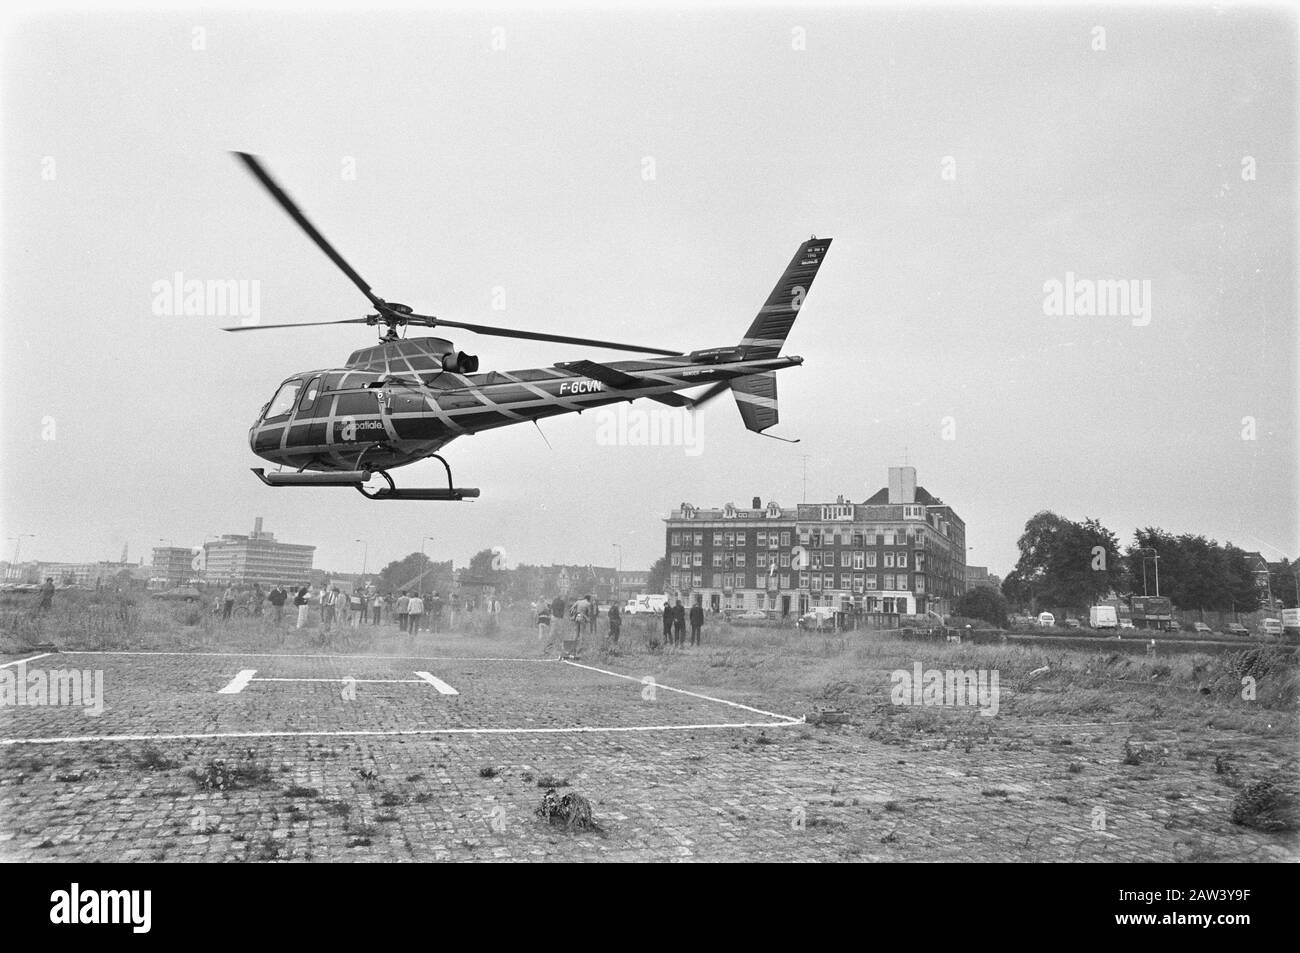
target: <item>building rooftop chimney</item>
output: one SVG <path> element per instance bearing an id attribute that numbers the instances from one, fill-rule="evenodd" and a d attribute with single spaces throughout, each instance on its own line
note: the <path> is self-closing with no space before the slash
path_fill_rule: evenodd
<path id="1" fill-rule="evenodd" d="M 914 504 L 916 497 L 916 468 L 909 466 L 889 468 L 888 503 L 893 504 Z"/>
<path id="2" fill-rule="evenodd" d="M 760 496 L 754 496 L 752 499 L 752 509 L 758 510 L 762 508 L 762 504 Z"/>

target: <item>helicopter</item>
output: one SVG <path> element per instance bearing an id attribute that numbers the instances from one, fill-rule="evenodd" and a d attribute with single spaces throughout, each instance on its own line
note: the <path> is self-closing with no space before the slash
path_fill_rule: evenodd
<path id="1" fill-rule="evenodd" d="M 832 240 L 814 236 L 801 244 L 739 344 L 690 352 L 456 321 L 417 313 L 405 304 L 383 300 L 324 237 L 254 155 L 234 153 L 285 212 L 370 301 L 373 313 L 334 321 L 228 326 L 228 332 L 359 323 L 381 329 L 378 344 L 354 351 L 342 367 L 297 372 L 282 382 L 250 428 L 249 443 L 253 453 L 283 469 L 251 468 L 266 486 L 338 486 L 355 488 L 368 498 L 459 501 L 479 497 L 478 488 L 455 487 L 450 465 L 438 451 L 456 437 L 644 397 L 672 407 L 697 408 L 730 388 L 747 430 L 788 442 L 798 442 L 763 432 L 778 422 L 776 371 L 803 363 L 801 357 L 779 354 Z M 634 352 L 643 357 L 615 362 L 586 359 L 521 370 L 478 373 L 479 358 L 456 349 L 451 340 L 438 337 L 404 337 L 410 327 L 463 329 L 477 334 Z M 399 488 L 388 471 L 430 458 L 440 461 L 446 471 L 446 487 Z M 694 398 L 679 392 L 709 384 Z M 387 486 L 367 487 L 378 476 Z"/>

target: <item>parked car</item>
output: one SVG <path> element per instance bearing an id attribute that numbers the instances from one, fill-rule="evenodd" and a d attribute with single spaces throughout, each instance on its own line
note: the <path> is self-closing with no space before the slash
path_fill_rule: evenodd
<path id="1" fill-rule="evenodd" d="M 1073 629 L 1078 629 L 1082 627 L 1080 619 L 1074 618 L 1066 618 L 1063 624 L 1067 627 Z"/>
<path id="2" fill-rule="evenodd" d="M 731 622 L 745 622 L 766 621 L 768 617 L 764 610 L 754 609 L 747 610 L 728 610 L 726 613 L 727 620 Z"/>
<path id="3" fill-rule="evenodd" d="M 1049 612 L 1041 612 L 1037 618 L 1037 624 L 1042 627 L 1050 627 L 1056 624 L 1055 616 Z"/>
<path id="4" fill-rule="evenodd" d="M 1226 628 L 1226 633 L 1233 636 L 1248 637 L 1250 634 L 1249 629 L 1244 625 L 1237 622 L 1229 624 Z"/>
<path id="5" fill-rule="evenodd" d="M 1196 634 L 1213 635 L 1214 633 L 1209 625 L 1200 621 L 1193 623 L 1192 629 Z"/>
<path id="6" fill-rule="evenodd" d="M 1122 630 L 1136 630 L 1136 626 L 1130 619 L 1123 619 L 1118 621 L 1118 628 Z"/>

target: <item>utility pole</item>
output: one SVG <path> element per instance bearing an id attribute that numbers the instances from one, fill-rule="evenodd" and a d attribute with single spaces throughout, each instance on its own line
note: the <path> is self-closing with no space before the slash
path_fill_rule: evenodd
<path id="1" fill-rule="evenodd" d="M 807 503 L 807 462 L 809 458 L 808 454 L 802 455 L 803 465 L 803 483 L 802 502 Z"/>

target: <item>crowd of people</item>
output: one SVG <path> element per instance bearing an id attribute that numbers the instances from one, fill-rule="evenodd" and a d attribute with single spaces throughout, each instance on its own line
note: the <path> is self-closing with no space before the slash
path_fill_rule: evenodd
<path id="1" fill-rule="evenodd" d="M 602 613 L 607 619 L 606 637 L 609 647 L 617 647 L 621 633 L 624 614 L 616 601 L 603 614 L 594 598 L 590 593 L 567 605 L 563 596 L 557 595 L 549 605 L 542 603 L 537 609 L 538 640 L 545 643 L 543 652 L 551 652 L 558 641 L 561 647 L 561 654 L 576 654 L 583 643 L 584 635 L 588 633 L 593 640 L 598 636 L 598 627 Z M 701 646 L 705 612 L 698 596 L 694 605 L 688 611 L 679 598 L 674 604 L 665 603 L 662 615 L 663 625 L 663 644 L 676 647 L 686 647 L 686 625 L 690 625 L 690 646 Z M 657 648 L 660 643 L 651 639 L 651 648 Z M 572 638 L 564 638 L 566 633 L 572 633 Z"/>
<path id="2" fill-rule="evenodd" d="M 326 583 L 322 587 L 278 585 L 266 590 L 258 583 L 248 590 L 228 586 L 214 597 L 212 612 L 225 621 L 237 615 L 268 620 L 275 627 L 283 626 L 288 612 L 290 621 L 298 629 L 310 628 L 314 609 L 321 628 L 325 633 L 336 627 L 359 628 L 362 624 L 373 625 L 394 624 L 400 631 L 412 634 L 441 631 L 445 604 L 439 592 L 426 593 L 415 590 L 401 590 L 385 593 L 370 585 L 354 592 L 344 591 L 339 585 Z"/>

